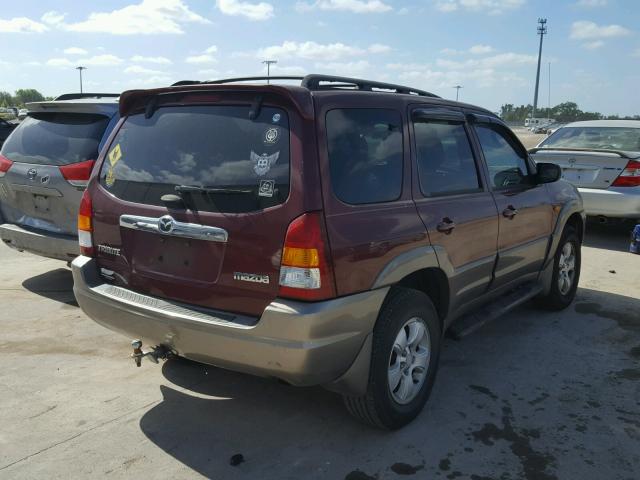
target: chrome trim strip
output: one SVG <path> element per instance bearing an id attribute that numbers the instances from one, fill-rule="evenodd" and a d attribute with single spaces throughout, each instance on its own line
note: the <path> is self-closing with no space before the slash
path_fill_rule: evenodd
<path id="1" fill-rule="evenodd" d="M 126 228 L 164 235 L 201 240 L 226 243 L 228 239 L 228 232 L 222 228 L 190 223 L 179 222 L 167 215 L 159 218 L 138 216 L 134 215 L 120 215 L 120 226 Z M 166 223 L 169 219 L 172 227 L 168 230 L 164 230 L 160 228 L 160 222 Z"/>

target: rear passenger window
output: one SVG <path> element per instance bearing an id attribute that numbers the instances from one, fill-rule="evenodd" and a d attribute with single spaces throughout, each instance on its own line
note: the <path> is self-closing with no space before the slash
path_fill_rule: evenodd
<path id="1" fill-rule="evenodd" d="M 487 125 L 477 125 L 476 129 L 481 146 L 489 172 L 490 181 L 496 189 L 510 188 L 516 186 L 528 185 L 530 181 L 529 173 L 527 168 L 526 159 L 520 151 L 521 150 L 509 136 L 501 132 L 499 127 L 494 127 Z"/>
<path id="2" fill-rule="evenodd" d="M 414 127 L 419 180 L 422 193 L 426 196 L 430 196 L 478 191 L 480 186 L 476 165 L 468 138 L 463 124 L 454 122 L 435 120 L 415 122 Z"/>
<path id="3" fill-rule="evenodd" d="M 336 109 L 328 112 L 326 116 L 326 124 L 331 181 L 334 193 L 341 201 L 351 204 L 363 204 L 394 201 L 400 197 L 402 185 L 403 148 L 401 117 L 397 111 L 382 109 Z"/>

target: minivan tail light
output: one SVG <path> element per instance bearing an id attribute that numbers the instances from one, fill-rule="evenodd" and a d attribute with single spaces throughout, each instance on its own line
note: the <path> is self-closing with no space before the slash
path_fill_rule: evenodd
<path id="1" fill-rule="evenodd" d="M 302 215 L 293 220 L 288 227 L 285 239 L 281 263 L 279 285 L 280 283 L 279 296 L 298 300 L 313 301 L 336 297 L 335 284 L 329 254 L 327 239 L 322 216 L 319 212 L 310 212 Z"/>
<path id="2" fill-rule="evenodd" d="M 71 164 L 59 167 L 61 173 L 65 179 L 72 185 L 78 187 L 86 187 L 88 183 L 92 170 L 94 164 L 94 160 L 87 160 L 85 161 Z"/>
<path id="3" fill-rule="evenodd" d="M 621 187 L 631 187 L 640 186 L 640 161 L 634 160 L 630 160 L 623 171 L 619 176 L 613 183 L 612 186 Z"/>
<path id="4" fill-rule="evenodd" d="M 93 246 L 92 233 L 93 230 L 92 225 L 92 202 L 87 189 L 83 192 L 78 215 L 78 235 L 81 255 L 92 257 L 94 252 Z"/>
<path id="5" fill-rule="evenodd" d="M 0 177 L 3 177 L 11 167 L 13 164 L 13 162 L 7 158 L 1 155 L 0 156 Z"/>

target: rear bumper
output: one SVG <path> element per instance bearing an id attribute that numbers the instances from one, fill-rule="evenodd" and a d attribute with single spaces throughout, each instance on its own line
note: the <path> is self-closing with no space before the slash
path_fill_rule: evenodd
<path id="1" fill-rule="evenodd" d="M 607 189 L 599 189 L 577 188 L 582 197 L 585 211 L 588 216 L 604 216 L 622 218 L 636 218 L 640 219 L 640 187 L 611 187 Z"/>
<path id="2" fill-rule="evenodd" d="M 69 261 L 79 255 L 79 246 L 77 237 L 61 235 L 43 231 L 27 230 L 17 225 L 6 223 L 0 225 L 0 238 L 4 243 L 10 247 L 21 251 L 25 251 L 46 257 L 65 261 Z"/>
<path id="3" fill-rule="evenodd" d="M 74 293 L 80 306 L 86 314 L 99 324 L 132 338 L 139 338 L 148 346 L 163 344 L 186 358 L 232 370 L 263 376 L 277 377 L 298 386 L 328 385 L 340 379 L 354 363 L 372 331 L 380 308 L 388 290 L 384 288 L 324 302 L 306 303 L 276 298 L 267 308 L 259 319 L 210 310 L 195 309 L 191 306 L 166 301 L 103 283 L 94 259 L 81 256 L 73 260 Z"/>

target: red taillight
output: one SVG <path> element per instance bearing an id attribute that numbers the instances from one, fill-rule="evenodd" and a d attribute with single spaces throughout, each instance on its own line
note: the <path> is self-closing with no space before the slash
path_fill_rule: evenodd
<path id="1" fill-rule="evenodd" d="M 80 249 L 81 254 L 87 256 L 93 257 L 92 224 L 92 204 L 90 196 L 87 190 L 83 192 L 78 215 L 78 233 Z"/>
<path id="2" fill-rule="evenodd" d="M 58 167 L 61 173 L 65 179 L 72 185 L 80 187 L 86 187 L 94 164 L 94 159 Z"/>
<path id="3" fill-rule="evenodd" d="M 630 160 L 623 171 L 620 175 L 614 182 L 611 186 L 622 187 L 631 187 L 640 186 L 640 161 Z"/>
<path id="4" fill-rule="evenodd" d="M 318 211 L 304 214 L 292 221 L 287 231 L 282 255 L 279 284 L 280 282 L 279 296 L 294 299 L 310 301 L 321 300 L 336 297 L 333 273 L 330 260 L 322 216 Z"/>
<path id="5" fill-rule="evenodd" d="M 7 158 L 1 155 L 0 156 L 0 177 L 3 177 L 13 164 L 13 162 Z"/>

